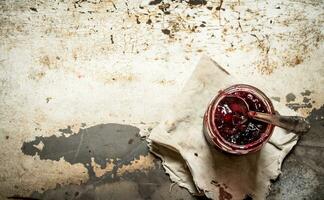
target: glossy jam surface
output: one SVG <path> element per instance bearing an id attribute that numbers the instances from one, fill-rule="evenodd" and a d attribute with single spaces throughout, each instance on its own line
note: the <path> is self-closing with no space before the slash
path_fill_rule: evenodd
<path id="1" fill-rule="evenodd" d="M 258 97 L 251 93 L 244 91 L 238 91 L 231 93 L 227 94 L 221 99 L 217 105 L 215 115 L 215 124 L 221 136 L 227 141 L 234 144 L 239 145 L 245 145 L 253 142 L 259 139 L 264 132 L 266 131 L 268 124 L 253 119 L 248 116 L 248 111 L 254 111 L 266 113 L 267 111 L 266 106 Z"/>

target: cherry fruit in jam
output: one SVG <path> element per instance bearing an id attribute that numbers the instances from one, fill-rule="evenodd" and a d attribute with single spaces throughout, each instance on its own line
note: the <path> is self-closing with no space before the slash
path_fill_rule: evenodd
<path id="1" fill-rule="evenodd" d="M 206 138 L 211 144 L 216 146 L 226 152 L 236 154 L 246 154 L 250 152 L 254 152 L 261 149 L 264 144 L 268 141 L 272 134 L 274 127 L 272 124 L 268 124 L 264 122 L 258 121 L 253 119 L 253 113 L 258 112 L 271 114 L 275 113 L 273 106 L 269 98 L 261 91 L 253 86 L 242 84 L 236 84 L 238 85 L 233 85 L 219 92 L 212 100 L 205 113 L 204 120 L 204 133 Z"/>
<path id="2" fill-rule="evenodd" d="M 267 124 L 253 119 L 248 116 L 248 111 L 266 112 L 266 107 L 262 101 L 254 95 L 250 93 L 245 91 L 241 91 L 226 95 L 223 99 L 221 99 L 216 108 L 215 117 L 215 123 L 218 130 L 220 134 L 225 140 L 234 144 L 241 145 L 245 145 L 255 141 L 259 139 L 262 133 L 266 130 Z M 247 105 L 241 103 L 245 102 Z"/>

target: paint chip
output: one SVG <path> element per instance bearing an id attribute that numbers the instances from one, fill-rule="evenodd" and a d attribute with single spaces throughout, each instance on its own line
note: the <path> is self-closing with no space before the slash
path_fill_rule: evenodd
<path id="1" fill-rule="evenodd" d="M 95 162 L 94 157 L 91 157 L 91 165 L 95 174 L 96 177 L 101 177 L 108 172 L 111 172 L 113 169 L 115 165 L 114 166 L 113 159 L 109 159 L 111 160 L 107 162 L 105 167 L 103 168 L 101 168 L 101 166 Z"/>
<path id="2" fill-rule="evenodd" d="M 121 176 L 122 175 L 126 173 L 132 173 L 139 170 L 143 172 L 146 172 L 154 168 L 155 167 L 154 160 L 154 156 L 150 154 L 149 154 L 146 156 L 140 155 L 139 159 L 131 161 L 132 162 L 128 165 L 124 165 L 120 167 L 117 171 L 117 175 Z"/>
<path id="3" fill-rule="evenodd" d="M 41 141 L 40 140 L 39 144 L 35 145 L 33 145 L 34 147 L 41 151 L 42 151 L 43 147 L 44 147 L 44 143 Z"/>

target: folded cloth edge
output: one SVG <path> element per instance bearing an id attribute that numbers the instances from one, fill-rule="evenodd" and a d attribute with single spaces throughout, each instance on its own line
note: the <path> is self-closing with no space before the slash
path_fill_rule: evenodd
<path id="1" fill-rule="evenodd" d="M 294 137 L 289 139 L 286 143 L 290 145 L 286 146 L 282 146 L 285 144 L 281 144 L 279 147 L 276 143 L 269 142 L 271 145 L 281 150 L 282 150 L 282 154 L 277 158 L 278 167 L 275 172 L 270 178 L 271 179 L 275 179 L 280 175 L 281 171 L 280 171 L 283 160 L 297 142 L 298 138 L 297 136 Z M 172 175 L 173 176 L 170 175 L 171 180 L 176 182 L 181 186 L 188 188 L 190 192 L 194 193 L 196 192 L 192 189 L 194 188 L 198 191 L 200 190 L 197 186 L 193 176 L 193 182 L 189 184 L 181 182 L 179 184 L 179 180 L 174 177 L 176 177 L 180 178 L 173 172 L 165 161 L 163 161 L 163 164 L 164 168 L 169 170 Z M 226 70 L 221 67 L 213 60 L 209 58 L 207 58 L 211 61 L 220 69 L 227 74 L 229 74 Z M 149 146 L 151 146 L 155 143 L 160 143 L 158 144 L 166 146 L 162 143 L 157 142 L 157 140 L 152 141 L 149 137 L 148 140 L 149 142 Z M 159 154 L 151 148 L 150 149 L 153 153 L 157 155 L 163 160 L 164 156 Z M 267 183 L 268 188 L 267 193 L 268 194 L 270 187 L 271 187 L 270 180 L 268 180 Z M 170 149 L 173 149 L 174 152 L 181 153 L 178 151 L 174 148 L 170 146 Z M 190 168 L 188 165 L 190 175 L 192 175 L 192 171 L 191 173 Z M 164 131 L 168 129 L 165 129 L 165 130 L 161 129 L 160 131 Z M 197 187 L 192 187 L 192 184 L 196 186 Z M 189 80 L 190 80 L 192 76 L 190 76 Z M 201 60 L 205 58 L 203 56 L 203 58 Z M 161 126 L 165 126 L 165 124 Z M 194 72 L 192 73 L 195 73 L 195 69 Z M 284 147 L 284 149 L 281 148 Z M 200 60 L 199 63 L 201 62 Z"/>

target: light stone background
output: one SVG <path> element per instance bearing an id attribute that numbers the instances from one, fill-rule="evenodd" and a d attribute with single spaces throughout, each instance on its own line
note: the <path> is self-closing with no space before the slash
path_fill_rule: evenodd
<path id="1" fill-rule="evenodd" d="M 9 0 L 0 2 L 0 171 L 0 199 L 15 194 L 27 196 L 34 192 L 55 188 L 57 184 L 65 185 L 85 183 L 88 179 L 87 170 L 83 164 L 70 164 L 62 158 L 58 161 L 40 160 L 39 156 L 25 156 L 21 150 L 23 142 L 30 141 L 39 136 L 59 135 L 58 130 L 70 125 L 74 133 L 84 124 L 88 127 L 103 123 L 117 123 L 134 125 L 141 128 L 142 134 L 148 134 L 148 128 L 157 124 L 164 110 L 181 89 L 202 55 L 208 55 L 231 73 L 239 73 L 266 84 L 273 84 L 274 93 L 267 95 L 286 104 L 286 94 L 293 93 L 296 97 L 292 102 L 303 103 L 302 91 L 311 90 L 312 108 L 301 108 L 297 111 L 305 117 L 313 108 L 319 108 L 324 102 L 324 52 L 323 37 L 324 3 L 320 1 L 301 0 L 275 1 L 209 1 L 205 4 L 194 5 L 196 1 L 165 1 L 153 4 L 148 1 L 94 0 L 82 1 L 17 1 Z M 151 159 L 144 159 L 147 167 Z"/>

